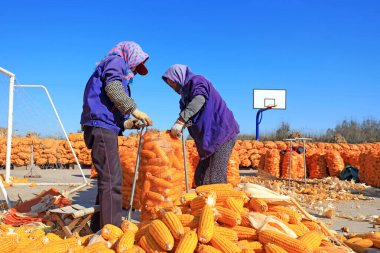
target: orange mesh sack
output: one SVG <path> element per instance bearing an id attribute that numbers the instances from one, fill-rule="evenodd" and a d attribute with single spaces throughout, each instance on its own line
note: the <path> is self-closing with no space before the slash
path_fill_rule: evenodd
<path id="1" fill-rule="evenodd" d="M 240 183 L 239 166 L 240 163 L 239 156 L 238 152 L 236 150 L 232 150 L 232 152 L 228 163 L 227 174 L 227 182 L 233 184 L 231 185 L 235 186 Z"/>
<path id="2" fill-rule="evenodd" d="M 269 151 L 268 149 L 265 155 L 264 171 L 267 172 L 271 175 L 276 177 L 280 177 L 280 154 L 279 150 L 275 149 L 270 149 Z"/>
<path id="3" fill-rule="evenodd" d="M 374 150 L 362 154 L 360 159 L 362 163 L 361 170 L 359 170 L 359 176 L 360 180 L 368 185 L 376 187 L 380 187 L 380 151 L 376 150 Z"/>
<path id="4" fill-rule="evenodd" d="M 281 171 L 281 177 L 286 178 L 299 179 L 304 178 L 304 164 L 303 153 L 299 154 L 296 152 L 286 152 L 283 157 Z M 291 172 L 289 175 L 290 162 L 291 164 Z"/>
<path id="5" fill-rule="evenodd" d="M 345 150 L 341 152 L 340 153 L 342 158 L 343 158 L 345 166 L 346 165 L 350 165 L 356 167 L 356 168 L 360 169 L 359 158 L 361 151 L 357 151 Z"/>
<path id="6" fill-rule="evenodd" d="M 344 169 L 344 162 L 338 151 L 330 150 L 326 153 L 326 155 L 325 156 L 329 174 L 331 176 L 339 176 L 340 172 Z"/>
<path id="7" fill-rule="evenodd" d="M 126 146 L 119 146 L 119 153 L 122 171 L 122 186 L 121 190 L 123 198 L 122 200 L 122 204 L 124 208 L 128 208 L 130 200 L 131 192 L 136 164 L 137 150 L 137 141 L 135 144 L 128 147 Z M 133 208 L 137 209 L 141 208 L 140 200 L 141 192 L 141 187 L 136 186 L 135 189 L 133 203 Z M 129 138 L 133 139 L 130 136 Z"/>
<path id="8" fill-rule="evenodd" d="M 194 181 L 194 176 L 195 170 L 197 166 L 200 159 L 198 154 L 196 146 L 194 140 L 189 140 L 187 141 L 186 142 L 186 155 L 188 167 L 188 173 L 189 187 L 192 188 L 192 187 L 195 188 Z"/>
<path id="9" fill-rule="evenodd" d="M 327 177 L 327 167 L 325 158 L 324 154 L 319 153 L 315 153 L 310 157 L 311 163 L 310 161 L 309 176 L 311 178 L 315 178 L 320 179 L 326 177 Z"/>
<path id="10" fill-rule="evenodd" d="M 157 131 L 148 131 L 143 137 L 143 143 L 141 153 L 140 169 L 141 173 L 139 179 L 142 187 L 141 200 L 142 207 L 141 216 L 141 220 L 152 219 L 158 218 L 160 209 L 171 211 L 177 210 L 175 205 L 180 204 L 180 198 L 185 188 L 185 181 L 182 148 L 182 144 L 180 139 L 171 137 L 168 131 L 159 132 Z"/>

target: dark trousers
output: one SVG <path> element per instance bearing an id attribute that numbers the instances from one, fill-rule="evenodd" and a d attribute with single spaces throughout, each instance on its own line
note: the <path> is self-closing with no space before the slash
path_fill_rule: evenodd
<path id="1" fill-rule="evenodd" d="M 91 155 L 93 164 L 98 174 L 98 193 L 96 198 L 96 202 L 100 207 L 100 212 L 93 216 L 91 223 L 91 229 L 95 232 L 102 228 L 106 224 L 112 224 L 117 226 L 121 226 L 122 212 L 122 196 L 121 192 L 122 174 L 118 149 L 118 140 L 117 135 L 113 132 L 104 128 L 84 126 L 84 138 L 87 148 L 91 149 Z"/>
<path id="2" fill-rule="evenodd" d="M 219 147 L 217 151 L 207 158 L 203 160 L 200 160 L 195 171 L 195 176 L 194 174 L 195 182 L 196 186 L 211 184 L 222 183 L 227 183 L 227 173 L 228 163 L 237 138 L 234 138 Z"/>

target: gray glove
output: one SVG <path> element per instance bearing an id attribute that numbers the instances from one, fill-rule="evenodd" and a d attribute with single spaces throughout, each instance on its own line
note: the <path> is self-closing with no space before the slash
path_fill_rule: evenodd
<path id="1" fill-rule="evenodd" d="M 124 129 L 139 129 L 143 126 L 140 124 L 139 125 L 139 120 L 137 119 L 128 119 L 124 121 Z"/>
<path id="2" fill-rule="evenodd" d="M 183 129 L 184 129 L 184 122 L 180 120 L 177 120 L 174 124 L 171 129 L 171 135 L 174 137 L 179 137 L 177 138 L 181 137 Z"/>

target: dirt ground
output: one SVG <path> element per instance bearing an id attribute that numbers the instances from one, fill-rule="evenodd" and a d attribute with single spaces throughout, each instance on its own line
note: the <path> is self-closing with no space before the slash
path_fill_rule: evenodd
<path id="1" fill-rule="evenodd" d="M 374 199 L 368 200 L 344 201 L 339 203 L 334 203 L 337 215 L 330 219 L 319 216 L 316 211 L 308 209 L 310 213 L 323 220 L 328 226 L 331 229 L 341 233 L 341 228 L 345 226 L 349 227 L 350 231 L 359 233 L 373 231 L 380 231 L 380 228 L 374 228 L 373 223 L 364 220 L 373 215 L 380 216 L 380 189 L 376 188 L 369 188 L 366 194 Z M 49 169 L 45 170 L 35 169 L 32 173 L 41 175 L 41 178 L 29 178 L 29 182 L 56 183 L 74 183 L 79 184 L 85 182 L 78 168 L 73 169 Z M 20 198 L 23 200 L 27 200 L 44 190 L 54 187 L 60 191 L 69 191 L 75 187 L 67 185 L 46 186 L 15 185 L 15 186 L 6 188 L 10 200 L 14 203 Z M 83 170 L 89 185 L 74 193 L 70 197 L 75 204 L 79 204 L 85 206 L 91 206 L 95 203 L 95 199 L 97 191 L 96 180 L 89 179 L 90 172 L 90 168 L 84 168 Z M 16 168 L 10 172 L 12 177 L 23 178 L 29 171 L 24 168 Z M 133 212 L 132 219 L 139 220 L 139 212 Z M 248 175 L 251 171 L 241 171 L 243 175 Z M 0 200 L 4 200 L 4 196 L 0 193 Z M 3 169 L 0 174 L 6 174 Z M 337 216 L 343 216 L 348 218 L 335 217 Z M 303 206 L 307 208 L 307 204 L 303 204 Z M 126 210 L 123 215 L 127 215 Z"/>

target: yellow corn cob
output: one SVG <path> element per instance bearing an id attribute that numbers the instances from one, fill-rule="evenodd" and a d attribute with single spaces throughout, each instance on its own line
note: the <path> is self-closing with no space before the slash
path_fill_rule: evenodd
<path id="1" fill-rule="evenodd" d="M 164 179 L 153 176 L 151 173 L 147 172 L 146 175 L 146 179 L 151 181 L 151 186 L 153 186 L 155 188 L 160 187 L 166 189 L 170 189 L 174 187 L 173 183 L 170 182 Z"/>
<path id="2" fill-rule="evenodd" d="M 240 251 L 243 253 L 255 253 L 255 251 L 253 249 L 249 248 L 244 248 Z"/>
<path id="3" fill-rule="evenodd" d="M 199 223 L 197 232 L 199 241 L 202 243 L 208 243 L 211 239 L 213 237 L 215 228 L 213 211 L 211 206 L 207 205 L 205 205 L 202 210 L 202 212 L 199 219 Z"/>
<path id="4" fill-rule="evenodd" d="M 150 222 L 141 227 L 139 229 L 136 233 L 135 236 L 135 242 L 139 242 L 140 238 L 144 235 L 148 233 L 150 224 L 152 222 Z"/>
<path id="5" fill-rule="evenodd" d="M 106 224 L 101 230 L 101 234 L 104 239 L 107 240 L 112 240 L 116 238 L 116 239 L 120 238 L 123 234 L 123 231 L 118 227 L 114 225 L 110 224 Z"/>
<path id="6" fill-rule="evenodd" d="M 227 238 L 223 236 L 216 232 L 215 231 L 214 235 L 210 241 L 212 246 L 220 250 L 225 253 L 240 253 L 241 251 L 241 250 L 237 244 L 231 241 Z"/>
<path id="7" fill-rule="evenodd" d="M 371 239 L 373 243 L 373 247 L 378 248 L 376 249 L 380 249 L 380 238 L 371 238 Z"/>
<path id="8" fill-rule="evenodd" d="M 279 246 L 275 244 L 271 243 L 267 243 L 264 248 L 265 248 L 265 253 L 286 253 L 289 252 Z"/>
<path id="9" fill-rule="evenodd" d="M 43 236 L 45 236 L 45 232 L 43 230 L 39 229 L 33 231 L 29 234 L 29 238 L 33 239 L 34 240 Z"/>
<path id="10" fill-rule="evenodd" d="M 29 234 L 26 232 L 23 226 L 22 226 L 15 228 L 14 231 L 17 235 L 18 233 L 18 237 L 19 239 L 23 237 L 28 237 Z"/>
<path id="11" fill-rule="evenodd" d="M 109 250 L 104 242 L 98 242 L 91 244 L 91 245 L 84 248 L 81 253 L 93 253 L 104 252 L 108 250 Z"/>
<path id="12" fill-rule="evenodd" d="M 131 232 L 136 233 L 138 230 L 138 226 L 132 222 L 127 220 L 123 220 L 121 224 L 121 228 L 123 232 L 129 231 L 133 231 Z"/>
<path id="13" fill-rule="evenodd" d="M 317 225 L 319 224 L 313 221 L 303 220 L 304 221 L 300 221 L 311 231 L 315 230 L 319 230 L 321 229 L 319 225 Z"/>
<path id="14" fill-rule="evenodd" d="M 195 192 L 191 192 L 189 193 L 184 193 L 181 197 L 181 204 L 184 205 L 188 205 L 190 204 L 190 200 L 191 201 L 198 196 Z"/>
<path id="15" fill-rule="evenodd" d="M 205 185 L 199 186 L 195 189 L 198 194 L 202 192 L 208 192 L 213 191 L 215 192 L 227 190 L 233 190 L 233 188 L 232 184 L 211 184 L 209 185 Z"/>
<path id="16" fill-rule="evenodd" d="M 79 238 L 81 242 L 82 247 L 83 246 L 87 246 L 91 238 L 94 234 L 90 234 Z"/>
<path id="17" fill-rule="evenodd" d="M 15 248 L 13 252 L 22 252 L 22 249 L 24 249 L 30 246 L 33 241 L 33 240 L 27 237 L 22 237 L 17 243 L 17 247 Z"/>
<path id="18" fill-rule="evenodd" d="M 256 198 L 251 198 L 249 202 L 249 206 L 251 210 L 262 213 L 268 211 L 268 206 L 265 200 Z"/>
<path id="19" fill-rule="evenodd" d="M 146 253 L 146 251 L 144 249 L 137 245 L 133 245 L 131 249 L 128 250 L 124 253 Z"/>
<path id="20" fill-rule="evenodd" d="M 240 225 L 247 227 L 251 227 L 251 223 L 248 217 L 249 217 L 249 212 L 247 212 L 243 211 L 241 215 L 241 223 Z"/>
<path id="21" fill-rule="evenodd" d="M 331 242 L 324 239 L 321 241 L 320 247 L 335 247 L 335 244 Z"/>
<path id="22" fill-rule="evenodd" d="M 288 214 L 280 212 L 268 211 L 266 212 L 265 212 L 262 214 L 274 216 L 278 218 L 285 223 L 289 223 L 289 220 L 290 218 Z"/>
<path id="23" fill-rule="evenodd" d="M 167 252 L 161 248 L 149 233 L 147 233 L 141 237 L 139 241 L 139 246 L 140 246 L 148 253 L 156 253 Z"/>
<path id="24" fill-rule="evenodd" d="M 246 203 L 249 201 L 249 197 L 247 196 L 245 192 L 241 191 L 229 190 L 225 190 L 227 191 L 216 191 L 216 198 L 217 202 L 225 202 L 227 198 L 232 197 L 245 203 Z"/>
<path id="25" fill-rule="evenodd" d="M 10 252 L 14 250 L 17 246 L 17 243 L 14 238 L 3 238 L 5 237 L 1 238 L 0 247 L 0 252 Z"/>
<path id="26" fill-rule="evenodd" d="M 215 233 L 217 233 L 225 237 L 234 242 L 237 242 L 239 240 L 237 232 L 232 229 L 228 227 L 215 226 Z"/>
<path id="27" fill-rule="evenodd" d="M 347 241 L 346 239 L 345 244 L 355 251 L 356 252 L 362 253 L 366 252 L 366 249 L 373 246 L 373 244 L 372 240 L 368 239 L 361 239 L 352 243 Z"/>
<path id="28" fill-rule="evenodd" d="M 182 225 L 185 227 L 195 228 L 198 227 L 199 221 L 199 216 L 194 216 L 190 214 L 182 214 L 177 216 L 179 219 Z"/>
<path id="29" fill-rule="evenodd" d="M 163 215 L 162 220 L 169 229 L 175 239 L 181 239 L 184 234 L 184 229 L 182 224 L 177 215 L 172 212 L 167 212 Z"/>
<path id="30" fill-rule="evenodd" d="M 79 248 L 77 247 L 80 246 L 80 240 L 74 237 L 67 239 L 59 241 L 59 242 L 50 243 L 42 247 L 37 249 L 35 252 L 42 253 L 52 253 L 50 252 L 59 253 L 65 253 L 71 249 Z"/>
<path id="31" fill-rule="evenodd" d="M 219 216 L 218 217 L 218 222 L 231 226 L 241 225 L 241 215 L 230 209 L 218 206 L 216 208 L 218 212 Z"/>
<path id="32" fill-rule="evenodd" d="M 258 241 L 249 241 L 249 248 L 253 249 L 255 253 L 260 253 L 264 252 L 263 249 L 264 248 L 262 243 Z"/>
<path id="33" fill-rule="evenodd" d="M 187 232 L 186 232 L 182 239 L 180 241 L 177 247 L 175 252 L 178 253 L 192 253 L 194 252 L 198 242 L 198 238 L 196 232 L 194 231 L 189 231 Z"/>
<path id="34" fill-rule="evenodd" d="M 57 235 L 53 233 L 48 233 L 47 232 L 46 237 L 49 241 L 49 243 L 54 242 L 58 242 L 64 239 L 62 239 L 62 238 Z"/>
<path id="35" fill-rule="evenodd" d="M 129 249 L 133 247 L 135 239 L 135 235 L 133 231 L 131 231 L 127 230 L 120 238 L 117 244 L 116 251 L 118 253 L 126 252 Z"/>
<path id="36" fill-rule="evenodd" d="M 226 207 L 240 214 L 243 212 L 244 204 L 243 200 L 239 199 L 231 198 L 233 197 L 228 197 L 225 202 Z"/>
<path id="37" fill-rule="evenodd" d="M 239 240 L 257 240 L 258 236 L 257 235 L 256 229 L 250 227 L 246 227 L 237 225 L 238 226 L 231 227 L 231 229 L 235 231 L 237 234 Z"/>
<path id="38" fill-rule="evenodd" d="M 298 239 L 304 243 L 312 250 L 313 250 L 319 247 L 321 243 L 323 238 L 325 237 L 323 233 L 319 231 L 315 230 L 306 233 Z"/>
<path id="39" fill-rule="evenodd" d="M 190 206 L 192 210 L 200 209 L 203 208 L 204 205 L 215 206 L 216 201 L 216 197 L 215 192 L 210 192 L 206 194 L 202 194 L 199 196 L 190 201 Z"/>
<path id="40" fill-rule="evenodd" d="M 208 245 L 203 245 L 203 244 L 199 246 L 197 252 L 200 253 L 221 253 L 223 252 L 217 249 L 212 246 Z"/>
<path id="41" fill-rule="evenodd" d="M 281 214 L 281 212 L 285 213 L 289 215 L 289 223 L 294 224 L 298 224 L 302 219 L 302 215 L 295 210 L 285 206 L 271 206 L 269 209 L 269 211 L 280 212 Z"/>
<path id="42" fill-rule="evenodd" d="M 349 239 L 344 241 L 346 243 L 353 243 L 362 239 L 361 237 L 354 237 Z"/>
<path id="43" fill-rule="evenodd" d="M 167 226 L 160 220 L 155 220 L 150 224 L 149 229 L 149 233 L 154 239 L 161 248 L 167 251 L 173 250 L 172 249 L 174 245 L 174 239 Z"/>
<path id="44" fill-rule="evenodd" d="M 41 237 L 36 238 L 38 239 L 33 239 L 32 242 L 26 247 L 32 251 L 36 251 L 41 248 L 48 244 L 49 243 L 49 239 L 45 236 L 41 236 Z"/>
<path id="45" fill-rule="evenodd" d="M 286 224 L 289 228 L 293 230 L 298 237 L 301 236 L 302 236 L 308 232 L 310 232 L 310 231 L 303 223 L 299 223 L 297 224 Z"/>
<path id="46" fill-rule="evenodd" d="M 6 225 L 8 224 L 1 223 L 0 226 L 0 232 L 4 232 L 4 233 L 8 232 L 12 232 L 13 231 L 13 227 L 10 225 Z"/>
<path id="47" fill-rule="evenodd" d="M 165 201 L 165 197 L 159 193 L 154 192 L 152 191 L 148 191 L 147 193 L 146 191 L 145 197 L 148 201 L 149 200 L 157 202 L 161 202 Z"/>
<path id="48" fill-rule="evenodd" d="M 259 234 L 259 241 L 264 244 L 271 243 L 273 243 L 292 253 L 310 253 L 311 251 L 304 243 L 296 239 L 286 235 L 280 232 L 265 230 L 266 231 L 261 231 Z"/>
<path id="49" fill-rule="evenodd" d="M 242 249 L 246 248 L 250 248 L 248 240 L 239 240 L 237 243 L 238 246 Z"/>

